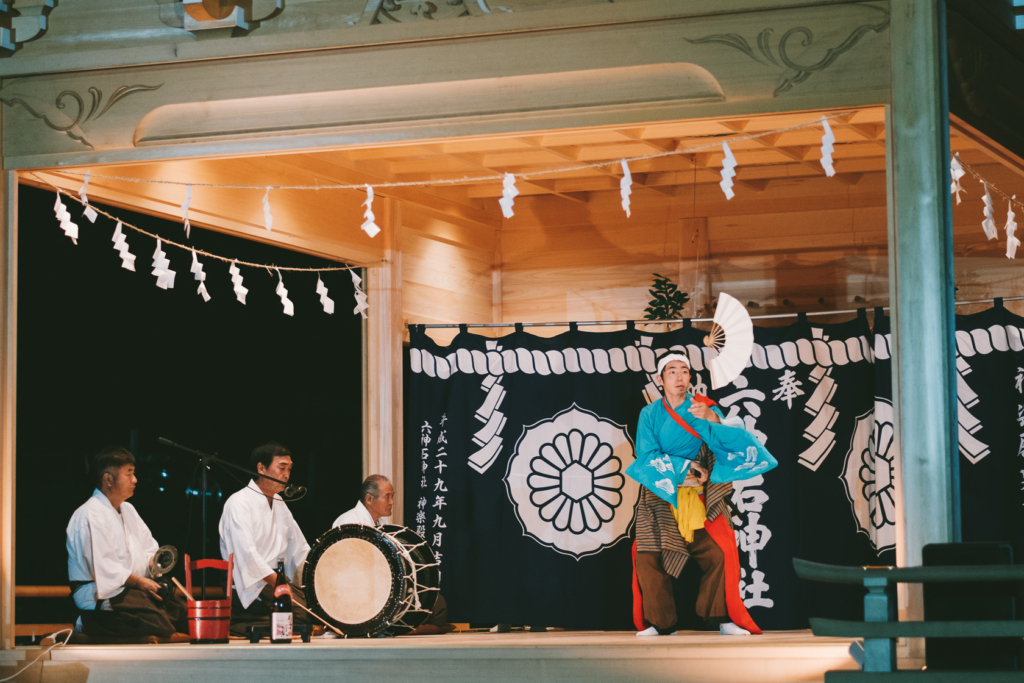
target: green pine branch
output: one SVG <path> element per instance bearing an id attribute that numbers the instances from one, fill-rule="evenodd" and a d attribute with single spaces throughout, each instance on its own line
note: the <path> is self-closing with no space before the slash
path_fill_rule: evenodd
<path id="1" fill-rule="evenodd" d="M 648 290 L 652 297 L 644 311 L 644 320 L 669 320 L 682 318 L 682 311 L 689 298 L 687 293 L 679 291 L 677 286 L 664 276 L 654 272 L 653 287 Z"/>

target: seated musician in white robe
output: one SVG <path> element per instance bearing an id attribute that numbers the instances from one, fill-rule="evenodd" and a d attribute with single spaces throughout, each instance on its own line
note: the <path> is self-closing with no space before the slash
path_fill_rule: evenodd
<path id="1" fill-rule="evenodd" d="M 269 626 L 278 561 L 283 560 L 286 574 L 291 585 L 294 623 L 309 623 L 310 617 L 302 607 L 306 606 L 303 590 L 296 584 L 301 583 L 300 572 L 310 547 L 280 494 L 285 486 L 260 476 L 229 497 L 225 503 L 219 525 L 221 556 L 226 560 L 232 552 L 234 556 L 231 634 L 246 635 L 250 626 Z M 292 464 L 291 454 L 283 445 L 271 442 L 254 449 L 250 457 L 250 467 L 259 473 L 285 482 L 289 480 Z"/>
<path id="2" fill-rule="evenodd" d="M 67 528 L 68 569 L 73 599 L 81 612 L 75 631 L 104 638 L 128 638 L 142 636 L 169 638 L 174 634 L 187 634 L 186 610 L 183 598 L 168 591 L 162 591 L 160 585 L 149 577 L 150 563 L 159 546 L 134 507 L 126 501 L 133 495 L 137 480 L 134 475 L 136 458 L 127 449 L 111 446 L 91 458 L 90 468 L 96 487 L 91 497 L 75 511 Z"/>
<path id="3" fill-rule="evenodd" d="M 353 508 L 340 515 L 334 522 L 332 526 L 337 527 L 344 524 L 361 524 L 374 527 L 386 524 L 392 513 L 394 500 L 394 487 L 388 478 L 383 475 L 375 474 L 366 478 L 360 489 L 360 499 Z"/>

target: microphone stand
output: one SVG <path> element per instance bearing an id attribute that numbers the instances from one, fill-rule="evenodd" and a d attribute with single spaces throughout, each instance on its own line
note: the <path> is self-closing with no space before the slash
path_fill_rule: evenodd
<path id="1" fill-rule="evenodd" d="M 263 478 L 281 485 L 287 488 L 289 484 L 285 482 L 238 465 L 220 458 L 217 454 L 209 454 L 177 443 L 160 436 L 157 440 L 164 445 L 198 456 L 202 465 L 201 487 L 202 491 L 202 549 L 203 559 L 207 558 L 207 493 L 208 489 L 207 474 L 210 463 L 214 462 L 226 467 L 232 468 L 250 475 L 254 478 Z M 201 572 L 201 591 L 202 599 L 206 600 L 206 579 L 205 568 Z"/>

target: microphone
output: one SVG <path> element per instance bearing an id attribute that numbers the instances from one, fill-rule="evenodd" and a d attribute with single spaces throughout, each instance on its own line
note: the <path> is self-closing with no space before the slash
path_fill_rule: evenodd
<path id="1" fill-rule="evenodd" d="M 283 492 L 283 497 L 289 498 L 306 494 L 306 487 L 288 484 Z"/>

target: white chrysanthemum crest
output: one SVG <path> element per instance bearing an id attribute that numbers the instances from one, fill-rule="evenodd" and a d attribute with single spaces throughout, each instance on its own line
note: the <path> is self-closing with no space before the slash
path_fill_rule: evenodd
<path id="1" fill-rule="evenodd" d="M 325 312 L 329 314 L 333 314 L 335 306 L 333 300 L 328 295 L 328 290 L 326 286 L 322 281 L 318 272 L 318 281 L 316 291 L 319 296 Z"/>
<path id="2" fill-rule="evenodd" d="M 503 187 L 502 196 L 499 202 L 504 218 L 511 218 L 515 215 L 513 209 L 514 203 L 514 199 L 519 193 L 515 183 L 515 176 L 510 173 L 505 173 L 503 179 Z"/>
<path id="3" fill-rule="evenodd" d="M 723 141 L 723 151 L 725 156 L 721 173 L 722 181 L 721 179 L 720 186 L 726 196 L 727 200 L 731 200 L 735 195 L 733 191 L 733 179 L 735 176 L 736 160 L 727 143 Z"/>
<path id="4" fill-rule="evenodd" d="M 196 293 L 202 296 L 205 302 L 209 302 L 211 298 L 205 286 L 206 273 L 203 270 L 202 264 L 199 261 L 195 250 L 193 248 L 192 253 L 192 264 L 190 270 L 194 275 L 195 279 L 200 282 Z"/>
<path id="5" fill-rule="evenodd" d="M 951 194 L 955 194 L 957 206 L 961 203 L 961 192 L 965 192 L 962 187 L 960 181 L 966 172 L 959 162 L 959 154 L 957 153 L 952 157 L 950 166 L 951 170 Z"/>
<path id="6" fill-rule="evenodd" d="M 114 249 L 119 252 L 122 263 L 122 268 L 135 272 L 134 264 L 136 256 L 130 253 L 126 238 L 122 230 L 122 222 L 118 221 L 111 240 L 114 244 Z"/>
<path id="7" fill-rule="evenodd" d="M 156 285 L 162 289 L 169 289 L 173 288 L 176 273 L 169 268 L 170 264 L 165 253 L 162 249 L 162 241 L 158 238 L 155 251 L 154 251 L 152 264 L 153 268 L 151 274 L 157 277 Z"/>
<path id="8" fill-rule="evenodd" d="M 349 270 L 354 286 L 354 294 L 356 305 L 353 312 L 361 315 L 365 320 L 367 317 L 366 311 L 368 308 L 367 295 L 361 290 L 361 278 L 356 274 L 355 270 Z"/>
<path id="9" fill-rule="evenodd" d="M 284 314 L 290 316 L 294 316 L 294 306 L 292 301 L 288 297 L 288 291 L 283 284 L 283 277 L 279 269 L 275 268 L 279 278 L 279 281 L 275 291 L 281 299 L 283 307 Z"/>
<path id="10" fill-rule="evenodd" d="M 263 200 L 263 207 L 265 223 L 265 226 L 268 231 L 272 230 L 273 220 L 269 198 L 271 187 L 267 187 Z"/>
<path id="11" fill-rule="evenodd" d="M 80 189 L 79 196 L 84 207 L 83 215 L 92 223 L 94 223 L 98 215 L 97 213 L 89 204 L 87 192 L 90 176 L 90 172 L 86 172 L 84 179 L 82 188 Z"/>
<path id="12" fill-rule="evenodd" d="M 630 204 L 630 197 L 632 193 L 631 187 L 632 183 L 632 177 L 626 160 L 624 158 L 621 163 L 623 175 L 620 181 L 620 192 L 622 207 L 628 217 L 631 217 Z"/>
<path id="13" fill-rule="evenodd" d="M 246 295 L 248 291 L 243 285 L 243 278 L 237 265 L 237 261 L 233 261 L 229 269 L 233 286 L 233 290 L 236 295 L 237 300 L 244 305 L 246 302 Z"/>
<path id="14" fill-rule="evenodd" d="M 1015 235 L 1015 231 L 1017 227 L 1013 210 L 1013 203 L 1015 199 L 1015 194 L 1011 199 L 1008 205 L 1008 213 L 1005 228 L 1007 239 L 1007 250 L 1006 252 L 1007 258 L 1015 259 L 1015 253 L 1017 248 L 1020 244 L 1020 240 Z"/>
<path id="15" fill-rule="evenodd" d="M 190 230 L 189 211 L 192 195 L 191 184 L 186 185 L 186 198 L 180 208 L 182 212 L 183 226 L 186 233 L 186 238 L 190 237 Z"/>
<path id="16" fill-rule="evenodd" d="M 824 116 L 821 120 L 824 130 L 824 134 L 822 138 L 821 156 L 821 164 L 825 171 L 828 177 L 834 176 L 835 172 L 833 160 L 835 137 L 828 121 Z"/>
<path id="17" fill-rule="evenodd" d="M 64 232 L 72 241 L 76 246 L 78 235 L 78 225 L 72 221 L 69 213 L 66 207 L 61 200 L 61 194 L 58 189 L 54 208 L 56 217 L 59 221 L 60 227 Z"/>
<path id="18" fill-rule="evenodd" d="M 983 211 L 984 215 L 982 226 L 985 234 L 989 240 L 997 238 L 997 228 L 994 220 L 993 203 L 989 190 L 987 182 L 982 181 L 984 188 L 984 195 L 983 199 L 984 205 Z"/>
<path id="19" fill-rule="evenodd" d="M 365 208 L 364 215 L 364 220 L 360 228 L 367 233 L 373 239 L 380 231 L 380 227 L 375 224 L 375 216 L 372 210 L 372 205 L 374 198 L 374 193 L 373 189 L 370 185 L 366 185 L 367 197 L 363 204 Z"/>

